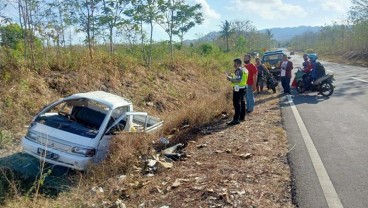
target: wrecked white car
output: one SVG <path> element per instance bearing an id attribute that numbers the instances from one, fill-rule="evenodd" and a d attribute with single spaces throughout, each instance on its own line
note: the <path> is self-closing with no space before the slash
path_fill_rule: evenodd
<path id="1" fill-rule="evenodd" d="M 101 161 L 106 157 L 110 141 L 113 135 L 120 131 L 126 131 L 149 132 L 159 129 L 162 125 L 163 121 L 156 117 L 150 116 L 143 112 L 133 112 L 133 106 L 131 101 L 122 97 L 102 91 L 91 92 L 75 94 L 57 101 L 47 106 L 33 118 L 27 133 L 22 139 L 22 143 L 23 151 L 39 159 L 52 164 L 63 166 L 79 170 L 85 170 L 90 163 Z"/>

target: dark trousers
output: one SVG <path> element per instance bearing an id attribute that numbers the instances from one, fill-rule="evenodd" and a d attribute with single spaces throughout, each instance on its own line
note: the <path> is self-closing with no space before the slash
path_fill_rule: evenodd
<path id="1" fill-rule="evenodd" d="M 244 100 L 245 93 L 245 89 L 239 89 L 239 91 L 237 92 L 233 90 L 233 102 L 235 113 L 233 119 L 233 120 L 238 121 L 240 120 L 238 119 L 244 119 L 245 117 L 245 98 Z"/>
<path id="2" fill-rule="evenodd" d="M 289 77 L 281 77 L 281 83 L 285 94 L 286 93 L 291 94 L 290 89 L 290 82 L 291 78 Z"/>
<path id="3" fill-rule="evenodd" d="M 310 74 L 305 74 L 303 77 L 303 83 L 305 90 L 310 90 L 311 83 L 312 79 L 311 78 L 309 75 Z"/>

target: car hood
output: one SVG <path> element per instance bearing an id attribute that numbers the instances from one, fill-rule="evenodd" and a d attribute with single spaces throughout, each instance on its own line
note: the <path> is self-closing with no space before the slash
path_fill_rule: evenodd
<path id="1" fill-rule="evenodd" d="M 36 142 L 46 147 L 51 148 L 67 151 L 71 148 L 75 146 L 84 147 L 90 147 L 92 143 L 93 139 L 86 137 L 81 136 L 64 131 L 54 128 L 45 125 L 40 123 L 36 123 L 28 130 L 30 131 L 35 135 L 37 135 Z"/>

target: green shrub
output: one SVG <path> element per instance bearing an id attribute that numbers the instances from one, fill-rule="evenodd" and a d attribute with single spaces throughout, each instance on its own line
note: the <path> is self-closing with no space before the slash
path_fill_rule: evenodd
<path id="1" fill-rule="evenodd" d="M 0 148 L 3 148 L 12 141 L 12 139 L 11 132 L 4 130 L 0 130 Z"/>
<path id="2" fill-rule="evenodd" d="M 209 55 L 214 53 L 215 52 L 219 51 L 218 47 L 213 45 L 213 44 L 208 43 L 204 43 L 200 45 L 199 48 L 199 53 L 202 55 Z"/>
<path id="3" fill-rule="evenodd" d="M 309 53 L 315 53 L 314 49 L 308 48 L 310 49 L 308 49 L 304 52 Z"/>

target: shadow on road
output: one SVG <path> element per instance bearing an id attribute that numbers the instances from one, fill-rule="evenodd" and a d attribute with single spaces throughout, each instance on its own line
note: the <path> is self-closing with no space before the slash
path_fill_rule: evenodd
<path id="1" fill-rule="evenodd" d="M 291 94 L 294 105 L 307 104 L 317 104 L 319 103 L 327 100 L 331 98 L 329 97 L 324 97 L 320 95 L 317 95 L 317 92 L 313 93 L 305 94 L 293 94 L 292 96 Z M 280 106 L 283 107 L 288 107 L 290 104 L 287 98 L 287 96 L 281 96 L 280 99 Z"/>
<path id="2" fill-rule="evenodd" d="M 57 196 L 60 192 L 69 190 L 72 184 L 72 176 L 75 175 L 76 171 L 64 167 L 51 165 L 46 163 L 43 169 L 40 161 L 32 156 L 20 152 L 4 157 L 0 158 L 0 202 L 4 201 L 4 197 L 11 192 L 14 192 L 14 187 L 16 187 L 16 193 L 26 194 L 33 193 L 36 189 L 38 182 L 42 182 L 39 191 L 41 193 L 48 196 L 53 197 Z"/>

